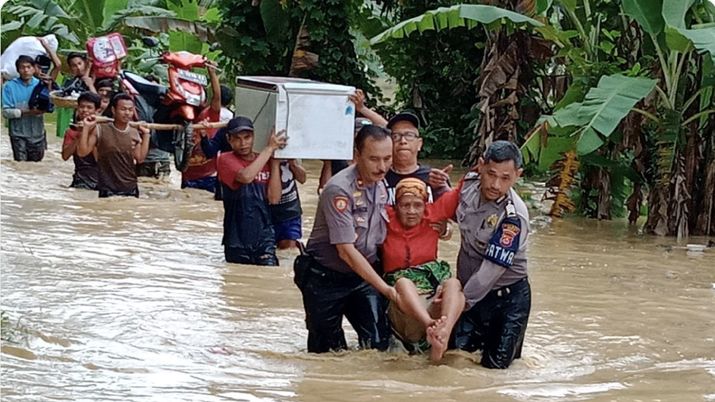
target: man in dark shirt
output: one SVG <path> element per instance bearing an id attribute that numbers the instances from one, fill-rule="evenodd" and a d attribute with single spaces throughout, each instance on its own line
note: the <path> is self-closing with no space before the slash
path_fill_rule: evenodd
<path id="1" fill-rule="evenodd" d="M 420 124 L 418 117 L 414 114 L 409 112 L 401 112 L 391 118 L 387 124 L 387 128 L 391 130 L 391 135 L 393 142 L 393 165 L 386 174 L 385 179 L 389 197 L 389 205 L 395 205 L 395 189 L 400 180 L 410 177 L 418 178 L 428 184 L 428 203 L 432 203 L 443 193 L 450 190 L 448 173 L 452 168 L 448 166 L 445 170 L 434 169 L 427 165 L 418 163 L 418 154 L 424 144 L 419 132 Z"/>
<path id="2" fill-rule="evenodd" d="M 81 128 L 75 126 L 71 126 L 65 131 L 62 149 L 62 156 L 63 160 L 67 160 L 72 156 L 75 167 L 72 183 L 70 187 L 86 189 L 92 190 L 96 190 L 98 178 L 98 168 L 94 153 L 91 153 L 81 158 L 77 151 L 79 140 L 81 133 Z M 99 95 L 87 91 L 81 94 L 77 100 L 78 104 L 76 112 L 78 121 L 82 121 L 86 118 L 97 114 L 101 105 L 101 100 Z"/>
<path id="3" fill-rule="evenodd" d="M 71 75 L 65 79 L 62 86 L 66 96 L 70 96 L 73 93 L 81 93 L 87 91 L 96 92 L 94 85 L 94 80 L 90 75 L 90 68 L 85 54 L 77 52 L 70 52 L 67 57 L 67 63 L 69 67 Z"/>
<path id="4" fill-rule="evenodd" d="M 285 146 L 286 138 L 283 131 L 271 134 L 269 141 L 265 148 L 259 153 L 253 152 L 254 133 L 252 121 L 244 117 L 230 119 L 226 129 L 232 152 L 222 152 L 218 157 L 217 164 L 218 178 L 223 190 L 224 218 L 224 229 L 223 242 L 226 262 L 268 266 L 278 266 L 278 261 L 275 252 L 276 246 L 269 205 L 279 203 L 281 191 L 279 160 L 272 160 L 274 151 Z"/>

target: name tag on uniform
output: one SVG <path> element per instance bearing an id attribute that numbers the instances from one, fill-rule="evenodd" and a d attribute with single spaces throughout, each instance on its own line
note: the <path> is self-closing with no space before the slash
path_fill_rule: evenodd
<path id="1" fill-rule="evenodd" d="M 519 248 L 520 241 L 521 225 L 520 219 L 515 216 L 507 216 L 502 221 L 492 236 L 488 244 L 484 253 L 484 258 L 496 264 L 509 269 L 513 263 L 513 259 Z"/>

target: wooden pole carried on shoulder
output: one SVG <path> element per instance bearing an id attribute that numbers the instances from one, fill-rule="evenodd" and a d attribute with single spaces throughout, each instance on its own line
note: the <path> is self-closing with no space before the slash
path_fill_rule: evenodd
<path id="1" fill-rule="evenodd" d="M 133 121 L 128 124 L 132 127 L 144 126 L 150 129 L 161 130 L 169 130 L 182 129 L 184 126 L 177 124 L 165 124 L 157 123 L 137 122 Z M 192 129 L 223 128 L 227 126 L 227 122 L 208 122 L 206 123 L 193 123 L 189 125 Z M 96 118 L 98 124 L 105 124 L 110 123 L 114 121 L 113 119 L 105 116 L 97 116 Z"/>

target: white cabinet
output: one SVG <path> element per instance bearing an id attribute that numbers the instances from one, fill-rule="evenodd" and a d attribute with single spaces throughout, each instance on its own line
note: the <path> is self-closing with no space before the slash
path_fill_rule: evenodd
<path id="1" fill-rule="evenodd" d="M 285 128 L 289 137 L 287 148 L 276 151 L 275 156 L 282 159 L 334 159 L 351 160 L 353 155 L 353 149 L 355 106 L 347 97 L 355 92 L 355 87 L 323 83 L 304 79 L 281 77 L 240 76 L 236 80 L 236 116 L 246 116 L 254 122 L 255 132 L 254 150 L 259 151 L 265 147 L 271 129 L 274 125 L 277 132 Z"/>

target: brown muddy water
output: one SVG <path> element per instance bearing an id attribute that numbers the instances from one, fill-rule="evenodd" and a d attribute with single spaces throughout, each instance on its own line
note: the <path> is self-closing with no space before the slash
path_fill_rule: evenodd
<path id="1" fill-rule="evenodd" d="M 2 401 L 430 401 L 502 400 L 715 401 L 715 249 L 690 255 L 671 239 L 646 237 L 621 222 L 601 222 L 577 219 L 553 222 L 534 217 L 528 255 L 534 302 L 523 357 L 503 372 L 478 367 L 479 356 L 449 351 L 443 365 L 431 365 L 425 357 L 393 352 L 354 351 L 338 354 L 312 355 L 305 353 L 306 332 L 300 295 L 292 282 L 292 252 L 281 253 L 281 268 L 265 268 L 225 264 L 221 248 L 222 206 L 205 191 L 179 189 L 179 176 L 174 172 L 170 183 L 141 182 L 141 199 L 98 199 L 94 192 L 68 189 L 73 163 L 60 161 L 60 140 L 51 137 L 46 160 L 37 164 L 12 162 L 8 138 L 1 136 L 2 308 L 27 331 L 15 344 L 4 342 L 1 356 Z M 309 178 L 302 190 L 305 231 L 311 230 L 315 209 L 318 165 L 308 162 Z M 441 244 L 441 256 L 454 264 L 459 239 Z M 349 344 L 356 345 L 356 336 L 349 330 Z M 698 238 L 687 242 L 702 243 L 708 239 Z"/>

